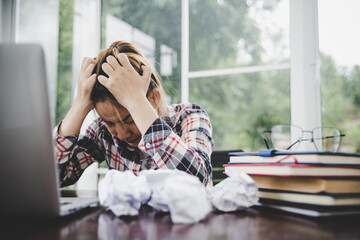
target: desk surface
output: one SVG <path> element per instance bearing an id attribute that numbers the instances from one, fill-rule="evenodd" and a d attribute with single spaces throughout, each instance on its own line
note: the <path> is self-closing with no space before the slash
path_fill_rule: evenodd
<path id="1" fill-rule="evenodd" d="M 203 221 L 191 225 L 172 224 L 169 213 L 158 213 L 148 206 L 143 206 L 138 217 L 117 217 L 102 207 L 91 207 L 69 216 L 47 221 L 30 221 L 2 224 L 0 235 L 0 239 L 119 239 L 194 239 L 198 240 L 205 239 L 274 239 L 278 240 L 283 239 L 343 239 L 360 239 L 360 216 L 354 216 L 346 218 L 334 218 L 318 220 L 291 215 L 274 211 L 250 209 L 231 213 L 221 213 L 213 212 Z"/>

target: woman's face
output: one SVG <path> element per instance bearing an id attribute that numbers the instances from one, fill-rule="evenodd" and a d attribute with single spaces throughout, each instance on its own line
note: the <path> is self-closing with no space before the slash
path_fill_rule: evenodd
<path id="1" fill-rule="evenodd" d="M 139 143 L 142 137 L 142 135 L 137 127 L 130 114 L 124 107 L 115 106 L 108 100 L 104 102 L 99 102 L 95 104 L 95 108 L 100 117 L 110 133 L 120 139 L 126 142 L 130 145 L 136 147 Z"/>

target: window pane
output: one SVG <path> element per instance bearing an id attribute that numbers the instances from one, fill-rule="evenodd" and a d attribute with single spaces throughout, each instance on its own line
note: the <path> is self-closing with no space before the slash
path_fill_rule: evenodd
<path id="1" fill-rule="evenodd" d="M 142 51 L 150 62 L 157 70 L 162 78 L 164 87 L 169 96 L 169 102 L 180 102 L 180 74 L 181 30 L 181 1 L 174 1 L 170 0 L 164 1 L 133 1 L 111 0 L 102 0 L 102 48 L 108 47 L 113 42 L 119 40 L 129 41 L 136 44 Z"/>
<path id="2" fill-rule="evenodd" d="M 322 93 L 322 120 L 324 126 L 333 126 L 338 128 L 347 135 L 342 139 L 342 144 L 339 151 L 354 152 L 360 152 L 360 90 L 360 44 L 360 31 L 358 25 L 360 21 L 360 2 L 356 0 L 319 0 L 319 44 L 322 61 L 321 69 Z"/>
<path id="3" fill-rule="evenodd" d="M 255 1 L 251 0 L 227 1 L 220 0 L 214 1 L 205 1 L 195 0 L 190 2 L 190 7 L 189 11 L 190 17 L 190 71 L 231 68 L 243 66 L 256 65 L 260 65 L 272 63 L 283 63 L 289 61 L 289 0 L 275 1 Z"/>
<path id="4" fill-rule="evenodd" d="M 240 149 L 257 151 L 266 147 L 261 136 L 262 131 L 266 129 L 270 129 L 272 125 L 282 123 L 290 123 L 290 70 L 275 71 L 258 73 L 246 74 L 209 78 L 192 79 L 190 82 L 190 100 L 201 105 L 208 113 L 213 126 L 213 135 L 215 142 L 215 149 L 220 150 Z"/>
<path id="5" fill-rule="evenodd" d="M 73 29 L 74 7 L 74 0 L 61 0 L 59 7 L 59 40 L 58 63 L 58 70 L 57 93 L 56 114 L 56 118 L 55 122 L 58 123 L 63 119 L 70 108 L 72 101 L 72 67 L 73 45 Z"/>
<path id="6" fill-rule="evenodd" d="M 59 16 L 58 18 L 59 5 L 58 1 L 54 0 L 49 1 L 47 0 L 37 0 L 31 1 L 19 0 L 17 10 L 18 16 L 18 20 L 16 28 L 15 39 L 16 42 L 25 43 L 40 43 L 44 49 L 48 82 L 49 96 L 50 100 L 51 116 L 54 121 L 55 115 L 56 87 L 58 44 L 58 24 Z"/>

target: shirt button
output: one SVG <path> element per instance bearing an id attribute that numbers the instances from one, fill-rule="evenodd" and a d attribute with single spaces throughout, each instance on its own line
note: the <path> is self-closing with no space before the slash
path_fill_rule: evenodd
<path id="1" fill-rule="evenodd" d="M 145 146 L 146 148 L 150 148 L 151 146 L 151 144 L 150 143 L 146 143 Z"/>

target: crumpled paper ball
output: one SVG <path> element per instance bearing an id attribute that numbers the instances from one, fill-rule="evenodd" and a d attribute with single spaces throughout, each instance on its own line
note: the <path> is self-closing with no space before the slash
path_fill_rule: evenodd
<path id="1" fill-rule="evenodd" d="M 121 172 L 112 169 L 108 171 L 103 179 L 99 183 L 98 190 L 99 200 L 100 204 L 110 209 L 115 215 L 119 216 L 126 215 L 133 216 L 138 215 L 139 210 L 142 204 L 148 201 L 151 195 L 151 191 L 148 185 L 145 177 L 141 176 L 137 177 L 130 171 Z"/>
<path id="2" fill-rule="evenodd" d="M 198 178 L 179 170 L 148 170 L 140 172 L 140 176 L 145 176 L 152 191 L 152 196 L 148 204 L 154 208 L 161 211 L 169 211 L 173 223 L 183 223 L 185 224 L 197 222 L 202 220 L 212 211 L 212 207 L 207 197 L 207 193 L 205 188 Z"/>
<path id="3" fill-rule="evenodd" d="M 245 209 L 257 203 L 258 202 L 257 191 L 258 193 L 258 188 L 256 184 L 252 178 L 244 172 L 236 172 L 226 168 L 225 173 L 229 176 L 213 187 L 209 187 L 207 188 L 209 200 L 210 200 L 214 208 L 220 211 L 227 212 Z"/>

